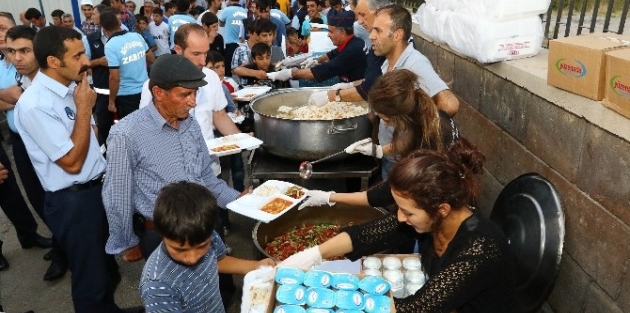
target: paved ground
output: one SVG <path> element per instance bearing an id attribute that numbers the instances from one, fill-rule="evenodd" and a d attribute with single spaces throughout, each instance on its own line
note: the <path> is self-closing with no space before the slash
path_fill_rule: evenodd
<path id="1" fill-rule="evenodd" d="M 48 251 L 37 248 L 25 250 L 21 248 L 17 240 L 14 229 L 4 214 L 0 214 L 0 239 L 5 242 L 2 250 L 10 265 L 10 269 L 0 272 L 0 302 L 7 313 L 22 313 L 32 309 L 37 313 L 50 313 L 69 312 L 73 311 L 70 292 L 70 273 L 60 280 L 53 282 L 47 282 L 43 280 L 43 276 L 50 263 L 41 258 Z M 118 259 L 122 276 L 122 281 L 118 288 L 116 295 L 116 302 L 122 307 L 128 307 L 141 305 L 138 289 L 138 283 L 144 262 L 130 263 Z M 230 217 L 234 228 L 226 239 L 229 245 L 234 249 L 233 256 L 252 259 L 256 255 L 251 234 L 255 221 L 232 213 Z M 234 276 L 238 291 L 231 306 L 227 309 L 228 313 L 235 313 L 240 311 L 240 303 L 242 283 L 242 276 Z M 40 234 L 50 237 L 50 233 L 42 221 L 38 219 Z M 11 157 L 10 148 L 4 140 L 3 144 Z M 3 122 L 1 128 L 6 136 L 6 128 Z M 38 217 L 33 211 L 33 215 Z"/>

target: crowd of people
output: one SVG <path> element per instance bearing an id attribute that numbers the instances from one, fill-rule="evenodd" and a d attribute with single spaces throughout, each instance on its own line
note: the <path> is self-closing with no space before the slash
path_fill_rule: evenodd
<path id="1" fill-rule="evenodd" d="M 474 208 L 478 190 L 474 175 L 482 169 L 484 156 L 461 136 L 452 118 L 458 112 L 459 102 L 425 56 L 415 49 L 411 35 L 411 16 L 408 10 L 387 0 L 147 0 L 142 3 L 122 0 L 79 0 L 83 21 L 76 23 L 73 15 L 54 9 L 50 23 L 37 8 L 29 8 L 19 15 L 20 26 L 9 12 L 0 12 L 0 110 L 6 111 L 16 168 L 12 167 L 5 149 L 0 144 L 0 206 L 14 227 L 22 248 L 51 248 L 44 258 L 52 262 L 43 279 L 56 280 L 71 272 L 73 306 L 76 312 L 223 312 L 234 294 L 233 274 L 242 275 L 263 265 L 309 268 L 324 259 L 345 254 L 351 260 L 400 244 L 411 243 L 406 249 L 420 251 L 430 281 L 412 297 L 393 302 L 398 312 L 508 312 L 513 288 L 506 238 Z M 311 190 L 301 208 L 342 202 L 360 205 L 397 206 L 397 211 L 369 224 L 350 227 L 330 241 L 297 254 L 280 264 L 271 259 L 245 260 L 232 257 L 224 237 L 231 227 L 226 204 L 252 191 L 244 183 L 242 155 L 226 156 L 223 161 L 208 152 L 205 142 L 216 137 L 242 133 L 232 117 L 239 115 L 239 103 L 232 93 L 245 86 L 289 87 L 297 81 L 329 85 L 328 91 L 314 92 L 307 103 L 321 107 L 331 101 L 368 101 L 375 131 L 372 138 L 350 145 L 345 151 L 380 158 L 382 182 L 366 192 L 351 193 Z M 147 260 L 138 285 L 144 306 L 122 309 L 114 302 L 114 293 L 121 279 L 115 254 L 128 262 Z M 52 232 L 52 239 L 39 235 L 28 201 Z M 298 66 L 286 68 L 282 62 L 301 53 L 310 54 Z M 328 51 L 315 51 L 323 37 L 335 47 Z M 222 178 L 221 164 L 232 173 L 232 187 Z M 0 240 L 0 271 L 9 268 L 9 261 L 2 256 Z M 16 175 L 23 181 L 26 197 L 19 192 Z"/>

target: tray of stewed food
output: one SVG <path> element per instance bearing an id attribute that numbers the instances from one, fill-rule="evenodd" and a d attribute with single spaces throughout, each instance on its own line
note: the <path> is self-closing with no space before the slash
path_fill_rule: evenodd
<path id="1" fill-rule="evenodd" d="M 237 213 L 264 222 L 269 222 L 279 217 L 302 201 L 306 196 L 306 189 L 300 186 L 287 182 L 275 180 L 268 180 L 255 189 L 249 194 L 243 196 L 228 204 L 227 208 Z"/>
<path id="2" fill-rule="evenodd" d="M 222 156 L 234 154 L 241 152 L 243 150 L 251 150 L 259 147 L 263 142 L 263 141 L 248 134 L 241 133 L 231 135 L 218 138 L 211 139 L 206 141 L 207 146 L 210 154 L 218 156 Z"/>

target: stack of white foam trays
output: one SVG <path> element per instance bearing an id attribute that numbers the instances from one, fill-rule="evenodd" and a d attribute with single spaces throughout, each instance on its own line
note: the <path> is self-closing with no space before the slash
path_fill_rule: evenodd
<path id="1" fill-rule="evenodd" d="M 549 7 L 550 0 L 428 0 L 419 9 L 415 17 L 419 24 L 422 32 L 437 42 L 448 44 L 454 51 L 473 58 L 482 63 L 490 63 L 534 56 L 540 52 L 543 38 L 543 26 L 539 15 L 545 13 Z"/>

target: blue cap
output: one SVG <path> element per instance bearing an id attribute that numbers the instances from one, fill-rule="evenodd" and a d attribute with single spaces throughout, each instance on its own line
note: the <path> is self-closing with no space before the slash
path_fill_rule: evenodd
<path id="1" fill-rule="evenodd" d="M 331 8 L 327 16 L 327 22 L 329 26 L 332 26 L 346 28 L 353 27 L 355 19 L 355 15 L 353 11 L 345 11 L 339 12 Z"/>

